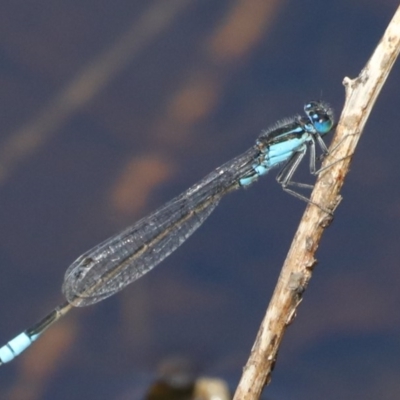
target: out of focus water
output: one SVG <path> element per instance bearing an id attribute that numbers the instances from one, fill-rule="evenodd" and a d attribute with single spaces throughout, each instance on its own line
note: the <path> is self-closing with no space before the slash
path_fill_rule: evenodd
<path id="1" fill-rule="evenodd" d="M 304 101 L 323 98 L 340 114 L 344 99 L 343 76 L 355 77 L 367 61 L 397 7 L 397 1 L 235 1 L 90 1 L 68 2 L 43 0 L 36 2 L 3 1 L 0 18 L 0 342 L 5 342 L 63 301 L 60 289 L 65 269 L 79 254 L 166 202 L 219 165 L 250 147 L 261 130 L 282 118 L 301 112 Z M 0 398 L 11 400 L 115 399 L 140 398 L 162 359 L 177 355 L 189 358 L 203 375 L 223 377 L 234 389 L 272 292 L 280 268 L 305 205 L 282 192 L 271 174 L 249 189 L 228 196 L 199 231 L 186 244 L 151 273 L 116 296 L 93 307 L 76 310 L 49 331 L 24 356 L 0 369 Z M 318 252 L 319 263 L 296 320 L 283 341 L 272 382 L 264 394 L 272 399 L 348 398 L 391 399 L 399 397 L 400 348 L 399 283 L 400 236 L 399 91 L 400 67 L 396 64 L 368 123 L 343 192 L 344 198 Z"/>

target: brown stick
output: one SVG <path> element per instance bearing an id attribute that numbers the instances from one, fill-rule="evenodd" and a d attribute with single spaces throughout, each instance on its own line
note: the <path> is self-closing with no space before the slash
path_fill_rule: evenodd
<path id="1" fill-rule="evenodd" d="M 251 400 L 258 399 L 264 386 L 269 383 L 271 372 L 277 356 L 277 352 L 287 326 L 293 321 L 299 304 L 310 279 L 316 262 L 314 256 L 325 228 L 330 224 L 332 218 L 315 205 L 309 204 L 301 221 L 278 280 L 274 293 L 259 331 L 233 400 Z M 399 7 L 371 58 L 356 79 L 345 78 L 346 100 L 337 131 L 330 148 L 330 154 L 324 162 L 323 166 L 329 166 L 320 173 L 311 197 L 312 202 L 319 204 L 322 208 L 334 211 L 342 198 L 339 193 L 349 169 L 350 162 L 365 124 L 377 97 L 400 51 L 400 7 Z"/>

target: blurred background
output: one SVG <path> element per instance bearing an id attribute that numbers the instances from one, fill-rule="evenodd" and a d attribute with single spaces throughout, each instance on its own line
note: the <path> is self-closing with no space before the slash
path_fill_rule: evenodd
<path id="1" fill-rule="evenodd" d="M 29 1 L 0 1 L 0 345 L 65 301 L 60 291 L 65 269 L 83 252 L 142 217 L 192 185 L 220 165 L 252 146 L 260 132 L 280 119 L 302 112 L 305 101 L 323 98 L 340 114 L 344 99 L 343 77 L 356 77 L 380 39 L 398 4 L 396 0 L 303 0 L 219 0 L 147 0 L 81 1 L 39 0 Z M 228 195 L 204 225 L 183 246 L 149 274 L 114 297 L 91 307 L 76 309 L 49 330 L 24 355 L 0 369 L 0 398 L 10 400 L 63 399 L 141 399 L 166 358 L 181 357 L 190 360 L 198 374 L 224 378 L 234 390 L 251 348 L 291 240 L 306 205 L 281 191 L 272 173 L 251 187 Z M 317 254 L 319 262 L 296 319 L 285 336 L 272 379 L 263 399 L 335 399 L 340 398 L 387 399 L 400 398 L 400 268 L 400 229 L 399 92 L 400 66 L 397 62 L 370 116 L 342 194 L 344 198 Z"/>

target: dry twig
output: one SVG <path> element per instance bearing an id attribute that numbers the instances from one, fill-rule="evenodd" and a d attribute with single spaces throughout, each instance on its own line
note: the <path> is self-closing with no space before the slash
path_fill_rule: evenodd
<path id="1" fill-rule="evenodd" d="M 233 400 L 251 400 L 258 399 L 265 384 L 269 383 L 277 352 L 287 326 L 292 322 L 304 291 L 312 275 L 313 268 L 317 262 L 314 256 L 324 231 L 331 221 L 331 217 L 310 203 L 305 212 L 291 246 L 265 317 L 262 323 Z M 349 169 L 350 162 L 365 124 L 377 97 L 400 51 L 400 7 L 399 7 L 371 58 L 356 79 L 345 78 L 346 100 L 336 134 L 331 145 L 330 155 L 325 161 L 323 166 L 330 166 L 321 172 L 311 197 L 312 201 L 333 212 L 341 199 L 339 193 Z"/>

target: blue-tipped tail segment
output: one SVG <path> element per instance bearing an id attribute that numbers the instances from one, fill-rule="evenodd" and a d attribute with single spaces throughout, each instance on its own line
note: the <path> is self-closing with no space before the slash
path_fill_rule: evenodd
<path id="1" fill-rule="evenodd" d="M 16 336 L 13 340 L 11 340 L 5 345 L 0 348 L 0 365 L 11 361 L 20 354 L 28 348 L 41 334 L 29 335 L 26 331 Z"/>
<path id="2" fill-rule="evenodd" d="M 57 321 L 70 310 L 73 306 L 67 302 L 59 306 L 30 328 L 21 333 L 0 348 L 0 365 L 7 363 L 11 361 L 27 349 L 44 331 Z"/>

